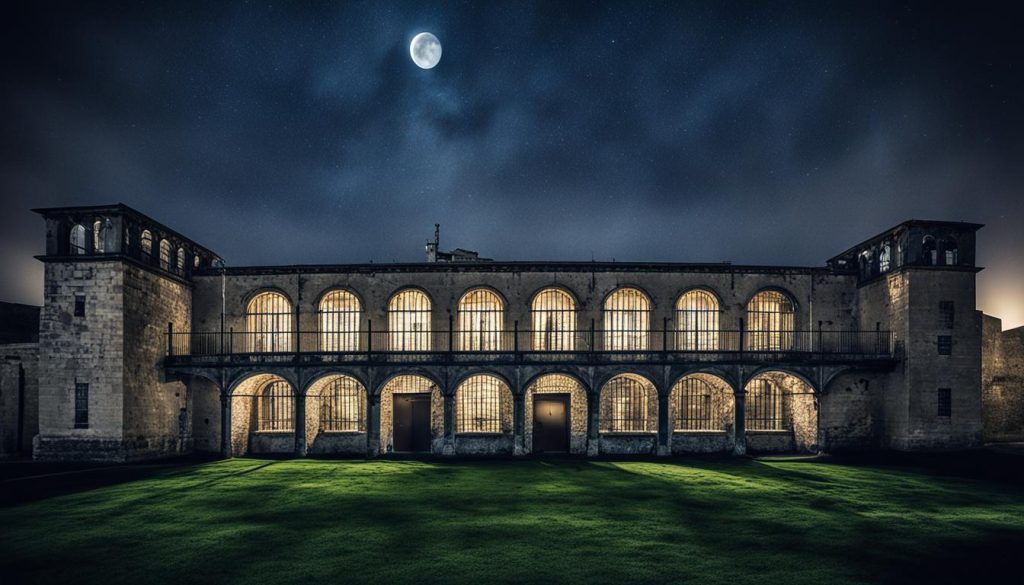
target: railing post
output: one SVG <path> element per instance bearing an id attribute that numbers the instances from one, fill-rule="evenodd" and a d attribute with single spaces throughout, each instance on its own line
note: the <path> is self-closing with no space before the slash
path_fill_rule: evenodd
<path id="1" fill-rule="evenodd" d="M 593 353 L 596 351 L 595 326 L 595 322 L 594 319 L 591 319 L 590 330 L 590 352 Z"/>
<path id="2" fill-rule="evenodd" d="M 818 326 L 818 336 L 817 334 L 818 342 L 818 347 L 819 359 L 823 359 L 825 351 L 823 344 L 823 334 L 822 327 L 823 323 L 820 319 L 817 324 Z"/>
<path id="3" fill-rule="evenodd" d="M 667 355 L 668 349 L 668 333 L 669 319 L 664 317 L 663 322 L 662 336 L 663 334 L 662 352 Z"/>
<path id="4" fill-rule="evenodd" d="M 233 341 L 234 337 L 233 332 L 233 327 L 231 327 L 230 329 L 229 327 L 228 348 L 228 354 L 233 354 Z"/>
<path id="5" fill-rule="evenodd" d="M 881 344 L 881 334 L 880 330 L 881 322 L 876 322 L 876 348 L 875 353 L 877 356 L 880 352 Z"/>
<path id="6" fill-rule="evenodd" d="M 167 356 L 174 356 L 173 343 L 173 323 L 168 321 L 167 334 L 167 341 L 168 345 Z"/>
<path id="7" fill-rule="evenodd" d="M 295 334 L 295 341 L 294 345 L 296 354 L 300 353 L 301 328 L 300 323 L 300 311 L 298 303 L 297 303 L 294 310 Z"/>

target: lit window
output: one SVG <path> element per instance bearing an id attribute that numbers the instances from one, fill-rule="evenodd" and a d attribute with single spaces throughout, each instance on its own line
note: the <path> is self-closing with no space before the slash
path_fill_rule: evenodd
<path id="1" fill-rule="evenodd" d="M 538 351 L 573 351 L 575 347 L 576 319 L 576 307 L 575 302 L 571 295 L 562 290 L 555 288 L 550 288 L 541 291 L 534 297 L 531 308 L 533 350 Z"/>
<path id="2" fill-rule="evenodd" d="M 170 243 L 165 239 L 161 239 L 159 246 L 159 267 L 165 270 L 170 270 L 171 262 L 170 256 L 172 248 Z"/>
<path id="3" fill-rule="evenodd" d="M 502 381 L 494 376 L 486 375 L 475 375 L 460 384 L 456 392 L 456 419 L 457 433 L 501 433 L 501 394 L 508 389 Z"/>
<path id="4" fill-rule="evenodd" d="M 891 247 L 889 244 L 885 244 L 882 249 L 879 259 L 881 272 L 888 272 L 891 267 Z"/>
<path id="5" fill-rule="evenodd" d="M 923 264 L 930 265 L 937 265 L 938 261 L 938 255 L 935 237 L 927 235 L 922 238 L 922 250 Z"/>
<path id="6" fill-rule="evenodd" d="M 320 350 L 327 352 L 348 352 L 359 351 L 359 327 L 361 306 L 358 298 L 349 291 L 338 289 L 331 291 L 324 295 L 320 302 L 318 311 L 320 328 Z"/>
<path id="7" fill-rule="evenodd" d="M 431 347 L 430 340 L 431 320 L 431 303 L 423 292 L 413 289 L 406 289 L 395 294 L 388 303 L 388 332 L 389 350 L 394 351 L 429 351 Z"/>
<path id="8" fill-rule="evenodd" d="M 186 252 L 183 247 L 179 247 L 177 251 L 176 260 L 176 266 L 178 271 L 183 273 L 184 272 L 186 257 Z"/>
<path id="9" fill-rule="evenodd" d="M 676 323 L 677 333 L 676 346 L 679 351 L 712 351 L 718 349 L 719 305 L 717 298 L 707 290 L 691 290 L 682 295 L 676 303 Z"/>
<path id="10" fill-rule="evenodd" d="M 267 384 L 258 396 L 258 431 L 291 431 L 294 427 L 293 417 L 294 413 L 294 407 L 293 394 L 290 386 L 286 381 L 276 380 Z"/>
<path id="11" fill-rule="evenodd" d="M 147 257 L 152 254 L 152 250 L 153 238 L 152 233 L 148 230 L 143 230 L 140 237 L 140 245 L 143 252 Z"/>
<path id="12" fill-rule="evenodd" d="M 76 224 L 71 228 L 70 235 L 70 250 L 72 255 L 81 255 L 86 254 L 86 228 L 80 224 Z"/>
<path id="13" fill-rule="evenodd" d="M 292 310 L 289 300 L 283 295 L 276 292 L 264 292 L 257 295 L 250 300 L 246 308 L 247 348 L 248 352 L 284 352 L 291 351 L 292 329 Z"/>
<path id="14" fill-rule="evenodd" d="M 945 238 L 942 243 L 944 264 L 949 266 L 953 266 L 959 264 L 958 249 L 957 244 L 955 240 L 951 238 Z"/>
<path id="15" fill-rule="evenodd" d="M 502 300 L 493 292 L 486 289 L 475 289 L 465 294 L 460 301 L 458 307 L 458 348 L 463 351 L 495 351 L 501 349 L 501 338 L 503 331 L 504 314 Z"/>
<path id="16" fill-rule="evenodd" d="M 650 303 L 646 295 L 642 292 L 633 288 L 622 288 L 613 292 L 606 300 L 604 306 L 604 327 L 605 349 L 611 351 L 647 350 L 649 346 L 649 335 Z"/>
<path id="17" fill-rule="evenodd" d="M 763 378 L 752 380 L 746 395 L 746 416 L 745 421 L 747 430 L 784 430 L 783 403 L 783 394 L 778 385 L 770 380 Z"/>
<path id="18" fill-rule="evenodd" d="M 794 314 L 794 307 L 792 301 L 785 295 L 776 291 L 761 291 L 750 300 L 747 306 L 748 328 L 748 349 L 755 351 L 786 351 L 792 349 L 793 342 Z"/>
<path id="19" fill-rule="evenodd" d="M 601 391 L 601 410 L 600 414 L 603 432 L 656 432 L 656 393 L 652 384 L 641 377 L 624 373 L 610 380 Z"/>
<path id="20" fill-rule="evenodd" d="M 105 250 L 105 240 L 107 229 L 106 221 L 96 220 L 93 224 L 93 247 L 94 253 L 103 254 Z"/>
<path id="21" fill-rule="evenodd" d="M 320 408 L 321 429 L 325 431 L 348 432 L 361 432 L 365 430 L 364 403 L 365 393 L 361 384 L 356 380 L 347 376 L 338 376 L 330 381 L 322 393 Z"/>

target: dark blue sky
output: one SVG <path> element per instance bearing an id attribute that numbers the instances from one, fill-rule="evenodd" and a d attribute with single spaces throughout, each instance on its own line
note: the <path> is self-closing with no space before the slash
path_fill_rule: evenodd
<path id="1" fill-rule="evenodd" d="M 6 5 L 0 40 L 5 81 L 0 94 L 0 275 L 0 300 L 41 302 L 42 223 L 28 207 L 124 202 L 191 236 L 237 265 L 420 260 L 434 222 L 442 223 L 442 247 L 469 247 L 495 259 L 660 260 L 815 265 L 859 241 L 908 218 L 981 221 L 979 306 L 1014 325 L 1024 323 L 1024 112 L 1024 58 L 1017 17 L 998 4 L 755 2 L 565 4 L 514 2 L 435 3 L 419 1 L 303 4 L 255 3 L 130 3 L 92 6 L 42 2 Z M 437 68 L 421 71 L 409 60 L 408 42 L 420 30 L 438 35 L 445 51 Z"/>

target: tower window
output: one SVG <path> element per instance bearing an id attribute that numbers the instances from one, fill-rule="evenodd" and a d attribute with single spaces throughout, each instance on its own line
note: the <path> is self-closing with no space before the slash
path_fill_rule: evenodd
<path id="1" fill-rule="evenodd" d="M 82 294 L 76 294 L 74 298 L 74 313 L 73 313 L 75 317 L 85 317 L 85 296 Z"/>
<path id="2" fill-rule="evenodd" d="M 942 417 L 951 417 L 951 388 L 939 388 L 937 392 L 937 416 Z"/>
<path id="3" fill-rule="evenodd" d="M 940 301 L 940 323 L 942 327 L 949 328 L 953 328 L 954 324 L 954 318 L 955 314 L 954 303 L 953 301 Z"/>
<path id="4" fill-rule="evenodd" d="M 944 335 L 940 335 L 937 339 L 937 347 L 939 355 L 951 355 L 952 341 L 952 336 Z"/>
<path id="5" fill-rule="evenodd" d="M 74 408 L 74 428 L 79 429 L 83 429 L 88 428 L 89 418 L 88 403 L 89 387 L 89 383 L 75 383 Z"/>

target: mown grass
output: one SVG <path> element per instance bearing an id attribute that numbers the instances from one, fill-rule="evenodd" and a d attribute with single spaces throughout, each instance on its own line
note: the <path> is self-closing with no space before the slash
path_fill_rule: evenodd
<path id="1" fill-rule="evenodd" d="M 137 481 L 0 508 L 0 575 L 4 583 L 382 583 L 729 583 L 980 582 L 1016 565 L 1024 538 L 1024 501 L 1018 484 L 939 476 L 917 470 L 795 461 L 703 460 L 668 462 L 543 461 L 467 462 L 268 460 L 238 459 L 177 468 Z"/>

